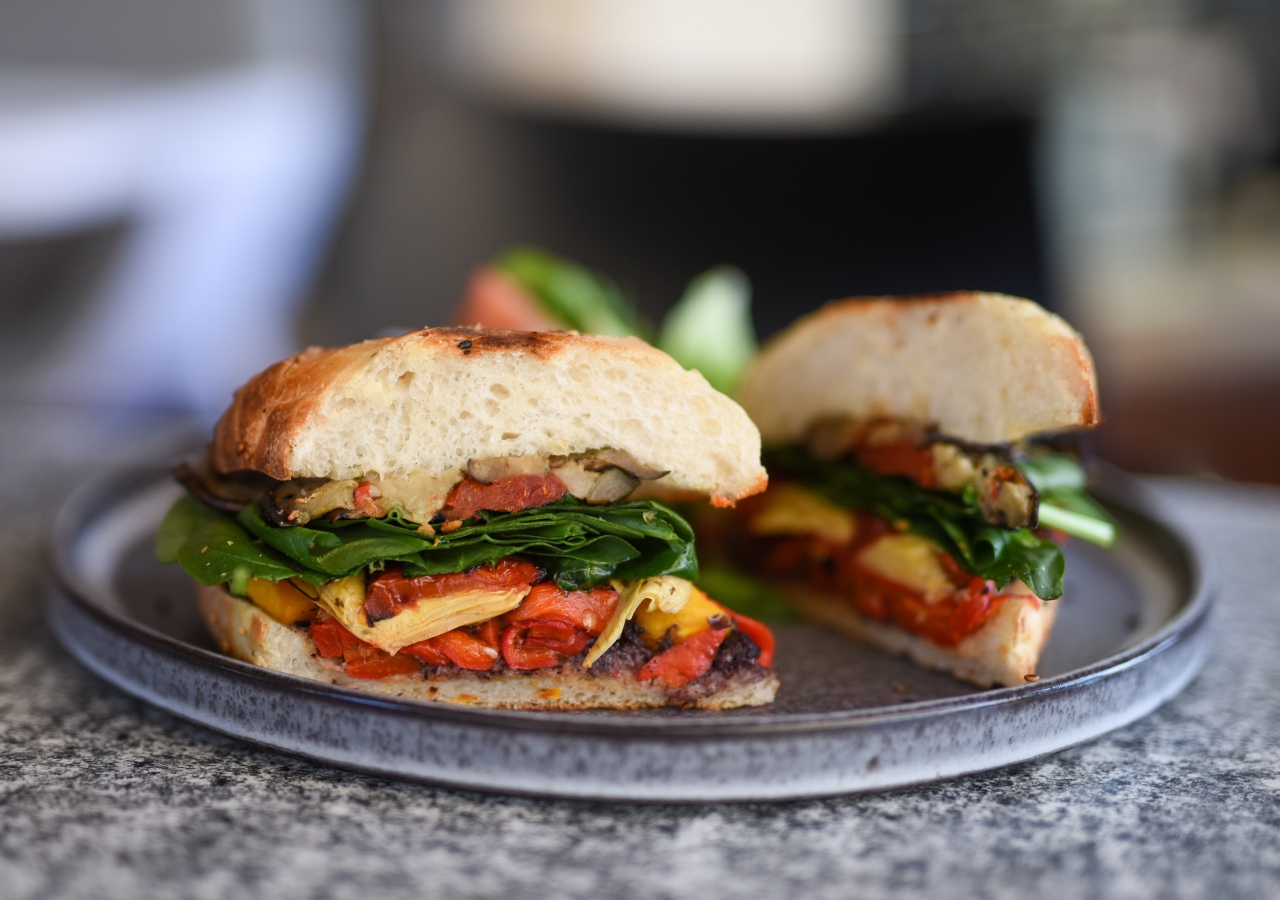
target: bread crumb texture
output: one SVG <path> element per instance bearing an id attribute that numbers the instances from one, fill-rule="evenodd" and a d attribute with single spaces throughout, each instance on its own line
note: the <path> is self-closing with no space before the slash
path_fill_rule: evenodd
<path id="1" fill-rule="evenodd" d="M 834 302 L 803 318 L 767 344 L 744 381 L 740 399 L 769 446 L 800 441 L 815 420 L 832 417 L 912 419 L 934 424 L 946 435 L 977 443 L 1004 443 L 1034 434 L 1097 425 L 1099 418 L 1094 364 L 1081 338 L 1066 322 L 1030 301 L 998 294 L 957 293 L 904 298 L 857 298 Z"/>
<path id="2" fill-rule="evenodd" d="M 664 353 L 636 339 L 600 337 L 557 332 L 535 333 L 437 328 L 327 351 L 309 351 L 269 369 L 243 387 L 218 426 L 211 455 L 216 469 L 255 468 L 277 478 L 306 476 L 345 479 L 376 472 L 385 478 L 463 468 L 468 460 L 526 455 L 566 455 L 607 448 L 624 449 L 643 464 L 671 473 L 657 484 L 730 502 L 763 487 L 759 432 L 738 404 L 711 388 L 700 373 L 685 370 Z"/>

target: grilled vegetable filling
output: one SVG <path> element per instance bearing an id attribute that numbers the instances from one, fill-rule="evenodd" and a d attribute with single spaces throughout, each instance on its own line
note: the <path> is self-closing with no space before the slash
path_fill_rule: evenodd
<path id="1" fill-rule="evenodd" d="M 184 496 L 170 509 L 156 538 L 156 555 L 162 562 L 177 562 L 202 585 L 221 585 L 284 624 L 308 629 L 320 656 L 354 678 L 433 674 L 448 670 L 524 672 L 560 668 L 615 675 L 623 670 L 692 700 L 718 689 L 714 674 L 732 663 L 737 677 L 759 678 L 771 663 L 773 638 L 764 626 L 726 610 L 692 586 L 698 571 L 691 528 L 678 514 L 653 501 L 599 503 L 589 495 L 604 485 L 612 497 L 644 478 L 661 477 L 615 451 L 603 451 L 552 467 L 547 461 L 476 461 L 443 492 L 435 481 L 427 488 L 443 499 L 432 517 L 379 506 L 387 495 L 369 478 L 339 489 L 340 482 L 259 483 L 256 502 L 217 485 L 218 509 L 203 499 L 209 479 L 197 473 L 203 497 Z M 300 516 L 277 515 L 289 504 L 296 512 L 317 496 L 342 502 L 320 514 L 316 505 Z M 590 499 L 577 498 L 555 472 L 566 467 L 575 472 L 565 479 L 581 486 Z M 222 479 L 243 487 L 252 479 Z"/>
<path id="2" fill-rule="evenodd" d="M 1115 539 L 1114 525 L 1100 507 L 1084 494 L 1084 474 L 1074 459 L 1037 450 L 1015 451 L 1009 448 L 973 448 L 940 439 L 923 426 L 897 422 L 830 422 L 815 427 L 808 444 L 767 451 L 765 461 L 776 481 L 768 493 L 743 505 L 749 531 L 764 542 L 762 566 L 772 574 L 802 577 L 814 586 L 844 597 L 865 617 L 893 623 L 945 646 L 954 646 L 983 626 L 1011 596 L 1047 601 L 1061 596 L 1064 559 L 1059 544 L 1068 533 L 1108 545 Z"/>

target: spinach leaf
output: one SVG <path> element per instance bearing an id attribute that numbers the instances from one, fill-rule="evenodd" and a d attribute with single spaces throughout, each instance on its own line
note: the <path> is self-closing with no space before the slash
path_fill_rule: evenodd
<path id="1" fill-rule="evenodd" d="M 816 460 L 799 448 L 791 447 L 767 452 L 766 468 L 788 472 L 801 479 L 807 487 L 839 506 L 867 511 L 929 539 L 948 551 L 962 568 L 1001 587 L 1015 579 L 1021 579 L 1037 596 L 1049 600 L 1061 596 L 1065 561 L 1058 546 L 1026 529 L 1004 529 L 987 524 L 972 496 L 928 490 L 902 478 L 884 477 L 853 463 Z"/>
<path id="2" fill-rule="evenodd" d="M 244 596 L 249 578 L 261 578 L 276 581 L 299 576 L 318 584 L 329 579 L 310 577 L 286 557 L 256 543 L 233 519 L 207 506 L 188 494 L 179 499 L 169 511 L 158 530 L 155 542 L 156 558 L 162 562 L 178 562 L 191 577 L 205 585 L 228 584 L 233 594 Z"/>
<path id="3" fill-rule="evenodd" d="M 803 621 L 803 617 L 784 597 L 781 592 L 768 583 L 736 567 L 722 563 L 710 563 L 703 568 L 697 585 L 717 601 L 737 612 L 764 622 L 792 622 Z"/>
<path id="4" fill-rule="evenodd" d="M 696 581 L 698 570 L 691 527 L 673 511 L 653 501 L 637 501 L 606 507 L 587 506 L 569 498 L 547 506 L 511 513 L 482 512 L 479 519 L 446 534 L 426 535 L 396 512 L 380 520 L 311 521 L 307 526 L 277 527 L 269 524 L 256 504 L 243 508 L 233 519 L 186 495 L 176 503 L 161 525 L 155 543 L 158 560 L 179 562 L 192 577 L 204 584 L 246 583 L 249 577 L 279 580 L 297 576 L 315 585 L 367 569 L 378 571 L 395 561 L 408 576 L 455 573 L 508 556 L 520 556 L 544 568 L 562 589 L 571 590 L 592 586 L 614 579 L 628 580 L 670 574 Z"/>

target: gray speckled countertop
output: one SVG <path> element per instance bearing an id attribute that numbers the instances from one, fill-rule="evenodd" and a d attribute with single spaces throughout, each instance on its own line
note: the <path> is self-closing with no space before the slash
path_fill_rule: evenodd
<path id="1" fill-rule="evenodd" d="M 776 896 L 1197 897 L 1280 897 L 1280 490 L 1209 482 L 1156 482 L 1169 516 L 1184 524 L 1219 577 L 1212 654 L 1201 676 L 1179 697 L 1137 724 L 1089 744 L 1001 772 L 882 795 L 770 805 L 633 807 L 517 799 L 417 786 L 340 772 L 252 748 L 175 719 L 115 690 L 81 668 L 57 645 L 40 617 L 39 517 L 14 510 L 45 509 L 90 467 L 161 458 L 179 439 L 172 421 L 144 420 L 110 423 L 82 414 L 0 406 L 0 497 L 9 511 L 0 524 L 0 840 L 0 897 L 577 897 Z"/>

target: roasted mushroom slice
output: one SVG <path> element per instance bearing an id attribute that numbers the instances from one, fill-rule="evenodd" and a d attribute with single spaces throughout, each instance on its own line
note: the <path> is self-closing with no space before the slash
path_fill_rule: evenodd
<path id="1" fill-rule="evenodd" d="M 642 480 L 655 480 L 667 475 L 668 471 L 659 470 L 641 463 L 630 454 L 622 450 L 610 449 L 603 449 L 587 454 L 583 459 L 584 467 L 589 471 L 601 471 L 611 467 L 616 467 Z"/>
<path id="2" fill-rule="evenodd" d="M 588 504 L 599 505 L 617 502 L 629 495 L 640 484 L 640 479 L 628 472 L 616 467 L 606 469 L 600 473 L 584 499 Z"/>
<path id="3" fill-rule="evenodd" d="M 504 479 L 524 475 L 536 475 L 545 473 L 550 467 L 548 460 L 544 457 L 532 455 L 483 459 L 468 459 L 467 470 L 470 477 L 482 483 L 487 484 Z"/>
<path id="4" fill-rule="evenodd" d="M 551 462 L 552 468 L 556 475 L 565 486 L 568 493 L 576 498 L 585 499 L 590 495 L 595 483 L 600 479 L 600 473 L 595 471 L 588 471 L 585 467 L 582 459 L 552 458 Z"/>

